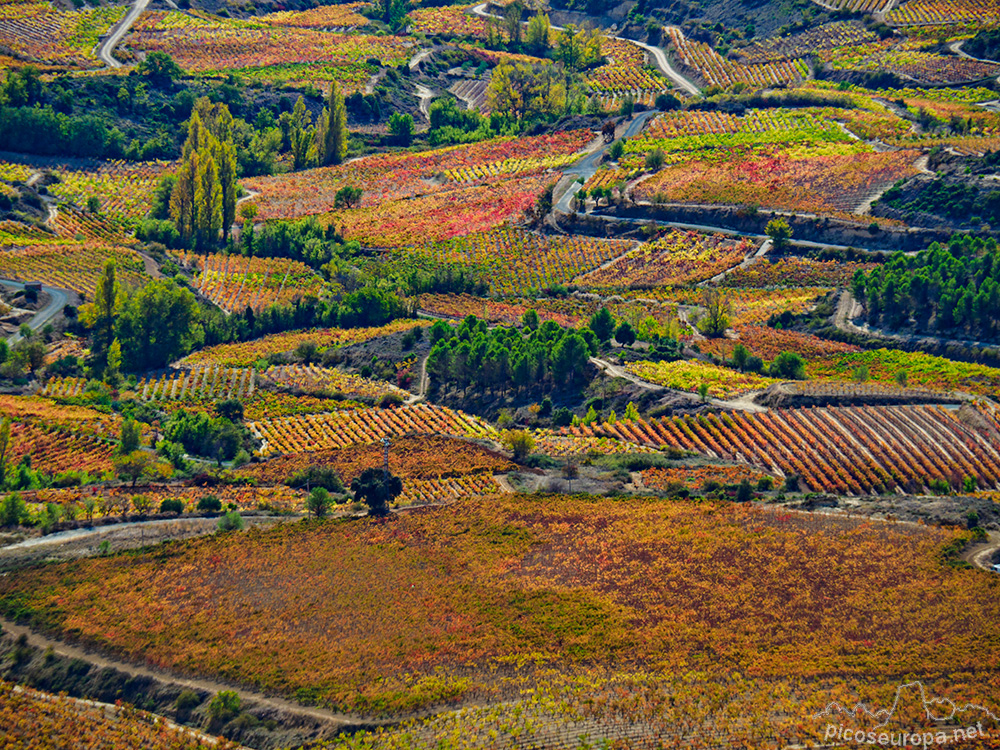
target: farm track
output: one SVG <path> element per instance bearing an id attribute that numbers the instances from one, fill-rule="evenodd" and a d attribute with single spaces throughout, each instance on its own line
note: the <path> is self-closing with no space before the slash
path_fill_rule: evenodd
<path id="1" fill-rule="evenodd" d="M 214 694 L 227 689 L 238 693 L 244 706 L 251 710 L 255 708 L 268 708 L 279 712 L 314 721 L 339 730 L 355 730 L 378 725 L 390 725 L 396 722 L 369 721 L 319 708 L 303 706 L 281 698 L 264 694 L 239 686 L 201 678 L 191 677 L 167 670 L 132 663 L 99 653 L 88 648 L 80 646 L 39 633 L 26 626 L 16 624 L 4 618 L 0 618 L 0 625 L 4 632 L 16 637 L 25 636 L 29 645 L 39 649 L 51 649 L 56 654 L 72 659 L 79 659 L 99 669 L 109 668 L 133 677 L 147 678 L 163 685 L 173 685 L 183 688 Z"/>
<path id="2" fill-rule="evenodd" d="M 857 326 L 853 321 L 860 313 L 860 304 L 856 302 L 849 289 L 844 289 L 841 293 L 833 320 L 835 327 L 846 332 L 907 343 L 938 345 L 958 344 L 971 348 L 987 350 L 998 350 L 997 345 L 979 341 L 959 339 L 937 336 L 930 334 L 902 334 L 871 327 L 866 323 Z"/>
<path id="3" fill-rule="evenodd" d="M 27 323 L 32 330 L 36 331 L 40 329 L 62 311 L 63 307 L 68 304 L 70 292 L 45 285 L 42 285 L 42 291 L 50 296 L 50 300 L 46 305 L 35 313 L 33 317 Z M 19 290 L 24 290 L 24 282 L 7 279 L 0 279 L 0 285 Z M 8 343 L 12 345 L 18 342 L 22 338 L 19 331 L 8 337 Z"/>
<path id="4" fill-rule="evenodd" d="M 602 359 L 592 357 L 588 360 L 599 369 L 611 376 L 623 379 L 637 386 L 650 390 L 673 394 L 695 401 L 701 401 L 701 396 L 683 391 L 674 390 L 642 379 L 629 372 L 624 368 Z M 751 412 L 767 412 L 767 408 L 755 403 L 753 399 L 760 391 L 752 391 L 736 399 L 728 400 L 709 398 L 706 403 L 720 408 Z"/>
<path id="5" fill-rule="evenodd" d="M 700 95 L 701 91 L 696 85 L 673 68 L 662 48 L 634 40 L 616 36 L 609 38 L 634 44 L 645 50 L 651 54 L 661 72 L 671 80 L 675 86 L 689 94 L 695 96 Z M 486 11 L 490 2 L 485 2 L 471 8 L 471 13 L 488 18 L 502 18 Z M 564 27 L 550 25 L 554 31 L 565 31 Z M 668 32 L 674 28 L 678 33 L 682 33 L 678 27 L 663 27 Z"/>
<path id="6" fill-rule="evenodd" d="M 989 532 L 987 538 L 986 542 L 971 547 L 965 550 L 961 555 L 962 560 L 979 569 L 992 572 L 991 563 L 993 556 L 1000 548 L 1000 532 Z"/>
<path id="7" fill-rule="evenodd" d="M 98 49 L 98 57 L 107 65 L 112 68 L 122 67 L 122 63 L 115 59 L 113 55 L 114 49 L 148 5 L 150 0 L 135 0 L 135 2 L 122 21 L 100 45 Z"/>

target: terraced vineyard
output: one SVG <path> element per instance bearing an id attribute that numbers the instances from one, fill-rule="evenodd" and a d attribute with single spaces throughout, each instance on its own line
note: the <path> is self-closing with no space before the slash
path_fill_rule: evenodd
<path id="1" fill-rule="evenodd" d="M 200 270 L 194 282 L 197 289 L 210 300 L 228 313 L 250 309 L 256 312 L 273 305 L 287 305 L 307 295 L 319 296 L 325 285 L 312 269 L 300 262 L 288 259 L 249 257 L 213 254 L 204 256 L 186 256 L 189 264 Z"/>
<path id="2" fill-rule="evenodd" d="M 496 431 L 489 425 L 474 417 L 443 407 L 422 405 L 387 409 L 370 409 L 257 420 L 248 425 L 255 436 L 262 441 L 261 454 L 290 453 L 377 442 L 384 438 L 415 434 L 479 437 L 492 437 Z"/>
<path id="3" fill-rule="evenodd" d="M 281 365 L 269 367 L 260 377 L 262 382 L 290 389 L 294 392 L 302 391 L 310 393 L 338 393 L 351 397 L 374 401 L 386 395 L 395 395 L 401 398 L 409 397 L 410 393 L 389 383 L 342 372 L 332 368 L 326 368 L 313 365 Z"/>
<path id="4" fill-rule="evenodd" d="M 892 490 L 919 491 L 936 480 L 959 490 L 968 476 L 981 488 L 994 488 L 1000 478 L 1000 442 L 995 434 L 972 428 L 953 413 L 938 407 L 893 407 L 781 409 L 759 414 L 729 414 L 596 425 L 565 428 L 567 435 L 587 437 L 612 437 L 641 445 L 672 446 L 714 457 L 742 461 L 778 476 L 798 476 L 808 489 L 849 495 Z"/>
<path id="5" fill-rule="evenodd" d="M 146 280 L 143 261 L 133 250 L 96 243 L 60 246 L 54 245 L 28 246 L 0 253 L 0 276 L 17 280 L 36 281 L 58 288 L 71 290 L 88 299 L 92 299 L 100 276 L 107 260 L 115 260 L 119 282 L 134 288 L 141 286 Z"/>

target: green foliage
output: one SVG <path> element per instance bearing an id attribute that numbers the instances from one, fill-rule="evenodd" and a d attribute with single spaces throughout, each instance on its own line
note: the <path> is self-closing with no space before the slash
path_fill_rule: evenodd
<path id="1" fill-rule="evenodd" d="M 167 498 L 162 501 L 160 507 L 160 513 L 175 513 L 179 514 L 183 513 L 184 507 L 183 501 L 177 498 Z"/>
<path id="2" fill-rule="evenodd" d="M 129 454 L 139 449 L 140 445 L 141 432 L 139 424 L 133 419 L 127 418 L 122 422 L 120 443 L 118 449 L 119 455 Z"/>
<path id="3" fill-rule="evenodd" d="M 781 353 L 775 358 L 770 367 L 770 375 L 773 377 L 794 380 L 800 380 L 805 379 L 805 361 L 799 353 L 786 351 Z"/>
<path id="4" fill-rule="evenodd" d="M 208 712 L 212 719 L 219 721 L 227 721 L 237 716 L 241 709 L 241 700 L 238 694 L 234 691 L 220 691 L 210 701 L 208 707 Z"/>
<path id="5" fill-rule="evenodd" d="M 460 387 L 505 388 L 511 383 L 520 390 L 546 389 L 580 380 L 591 356 L 597 352 L 597 337 L 590 331 L 567 330 L 550 321 L 543 322 L 536 330 L 498 327 L 493 329 L 473 316 L 468 316 L 458 328 L 432 330 L 432 338 L 439 333 L 442 337 L 433 347 L 426 363 L 433 383 L 452 382 Z"/>
<path id="6" fill-rule="evenodd" d="M 228 512 L 219 519 L 217 526 L 217 530 L 222 533 L 241 530 L 244 528 L 244 522 L 241 515 L 238 511 L 234 510 Z"/>
<path id="7" fill-rule="evenodd" d="M 210 494 L 199 499 L 196 507 L 199 512 L 217 512 L 221 511 L 222 505 L 218 497 Z"/>
<path id="8" fill-rule="evenodd" d="M 864 303 L 867 320 L 871 324 L 895 328 L 906 325 L 912 315 L 919 329 L 936 329 L 943 332 L 960 331 L 979 339 L 996 340 L 1000 318 L 1000 252 L 994 239 L 955 235 L 946 246 L 936 243 L 912 258 L 898 252 L 888 262 L 865 273 L 859 270 L 852 281 L 852 290 Z"/>
<path id="9" fill-rule="evenodd" d="M 624 320 L 618 327 L 615 332 L 615 340 L 623 346 L 628 347 L 632 345 L 636 339 L 636 334 L 631 324 Z"/>
<path id="10" fill-rule="evenodd" d="M 19 494 L 15 493 L 11 493 L 5 497 L 0 502 L 0 526 L 16 526 L 24 523 L 28 521 L 30 515 L 26 504 Z"/>
<path id="11" fill-rule="evenodd" d="M 398 143 L 404 146 L 409 146 L 412 140 L 414 129 L 414 121 L 412 115 L 403 113 L 396 112 L 391 115 L 388 122 L 388 128 L 389 132 Z"/>
<path id="12" fill-rule="evenodd" d="M 310 493 L 306 501 L 306 505 L 308 512 L 318 518 L 322 518 L 327 515 L 333 502 L 332 498 L 328 490 L 323 487 L 315 487 Z"/>
<path id="13" fill-rule="evenodd" d="M 183 75 L 184 71 L 180 67 L 166 52 L 154 51 L 146 55 L 136 68 L 136 72 L 140 75 L 148 77 L 157 83 L 167 83 Z"/>
<path id="14" fill-rule="evenodd" d="M 369 514 L 375 516 L 383 516 L 388 514 L 391 502 L 402 492 L 403 486 L 400 478 L 379 468 L 367 468 L 351 483 L 351 489 L 356 501 L 365 502 L 369 507 Z"/>
<path id="15" fill-rule="evenodd" d="M 615 330 L 615 323 L 613 317 L 606 307 L 602 307 L 590 318 L 589 327 L 597 337 L 600 342 L 605 343 L 610 340 Z"/>
<path id="16" fill-rule="evenodd" d="M 792 231 L 786 220 L 781 218 L 776 218 L 769 221 L 765 228 L 765 232 L 772 240 L 773 246 L 772 248 L 775 253 L 780 253 L 785 251 L 789 248 Z"/>

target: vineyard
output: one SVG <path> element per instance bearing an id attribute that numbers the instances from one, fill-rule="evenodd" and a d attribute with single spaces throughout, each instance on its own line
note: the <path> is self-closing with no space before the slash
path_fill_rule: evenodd
<path id="1" fill-rule="evenodd" d="M 587 130 L 575 130 L 543 136 L 495 139 L 468 145 L 454 146 L 415 153 L 401 152 L 367 156 L 347 164 L 267 177 L 246 178 L 240 184 L 259 194 L 253 198 L 261 219 L 290 218 L 328 213 L 333 210 L 337 191 L 345 187 L 356 187 L 363 190 L 358 210 L 376 210 L 385 204 L 408 198 L 418 198 L 437 193 L 453 193 L 457 183 L 466 183 L 500 177 L 508 178 L 536 175 L 563 164 L 593 138 Z M 433 180 L 440 173 L 449 178 L 443 182 Z"/>
<path id="2" fill-rule="evenodd" d="M 807 365 L 807 374 L 813 379 L 846 381 L 855 379 L 856 373 L 863 369 L 865 378 L 878 383 L 896 383 L 901 373 L 905 373 L 907 383 L 912 386 L 948 391 L 961 391 L 993 397 L 1000 386 L 1000 369 L 979 364 L 959 362 L 918 352 L 911 353 L 895 350 L 879 349 L 811 360 Z"/>
<path id="3" fill-rule="evenodd" d="M 107 6 L 69 12 L 56 9 L 48 2 L 0 2 L 0 48 L 20 59 L 62 67 L 90 68 L 101 66 L 100 62 L 93 53 L 98 41 L 124 14 L 124 7 Z"/>
<path id="4" fill-rule="evenodd" d="M 600 94 L 618 97 L 626 95 L 631 95 L 642 101 L 652 95 L 670 90 L 673 86 L 660 72 L 650 65 L 647 52 L 637 45 L 623 39 L 611 38 L 603 38 L 602 43 L 602 53 L 609 61 L 588 74 L 587 79 L 592 90 Z"/>
<path id="5" fill-rule="evenodd" d="M 671 27 L 670 32 L 672 44 L 685 65 L 696 70 L 707 83 L 725 88 L 737 83 L 744 83 L 751 87 L 762 88 L 773 85 L 790 84 L 798 83 L 809 76 L 808 66 L 803 59 L 787 60 L 751 65 L 745 65 L 733 62 L 721 56 L 708 44 L 689 39 L 677 29 Z"/>
<path id="6" fill-rule="evenodd" d="M 92 169 L 74 170 L 64 167 L 55 168 L 60 180 L 48 188 L 60 204 L 73 203 L 78 211 L 83 212 L 89 198 L 97 197 L 100 207 L 100 217 L 117 228 L 133 229 L 138 220 L 144 218 L 151 208 L 151 199 L 157 184 L 164 173 L 173 169 L 174 165 L 164 162 L 131 163 L 122 161 L 101 162 Z M 61 205 L 60 212 L 67 209 Z"/>
<path id="7" fill-rule="evenodd" d="M 390 450 L 390 471 L 406 480 L 439 480 L 460 477 L 468 474 L 501 473 L 515 470 L 517 466 L 501 455 L 472 441 L 437 435 L 402 436 L 394 440 Z M 311 466 L 327 466 L 333 468 L 347 485 L 367 468 L 379 468 L 384 464 L 381 445 L 365 444 L 288 454 L 243 467 L 238 471 L 239 475 L 253 478 L 262 483 L 274 484 L 283 482 L 290 476 Z"/>
<path id="8" fill-rule="evenodd" d="M 95 476 L 112 470 L 111 459 L 115 446 L 107 440 L 82 431 L 74 431 L 62 426 L 47 424 L 43 421 L 20 421 L 12 423 L 11 434 L 11 446 L 7 449 L 6 460 L 10 466 L 16 464 L 24 458 L 30 458 L 32 468 L 45 474 L 53 474 L 73 470 L 81 470 Z"/>
<path id="9" fill-rule="evenodd" d="M 53 287 L 72 290 L 86 299 L 92 299 L 100 276 L 107 260 L 115 260 L 119 282 L 133 288 L 141 286 L 145 281 L 144 265 L 140 256 L 131 249 L 94 244 L 57 246 L 53 245 L 28 246 L 0 253 L 0 276 L 23 281 L 39 281 Z"/>
<path id="10" fill-rule="evenodd" d="M 981 488 L 994 488 L 1000 478 L 1000 442 L 995 431 L 978 430 L 942 407 L 895 407 L 780 409 L 764 413 L 712 415 L 563 428 L 568 435 L 611 437 L 650 446 L 672 446 L 717 458 L 745 462 L 764 471 L 783 476 L 798 476 L 808 489 L 842 494 L 862 494 L 900 489 L 916 493 L 937 480 L 959 490 L 968 476 Z"/>
<path id="11" fill-rule="evenodd" d="M 698 342 L 701 353 L 712 354 L 723 359 L 731 358 L 735 347 L 740 343 L 748 348 L 751 353 L 768 361 L 772 360 L 782 352 L 789 351 L 798 353 L 808 360 L 824 357 L 855 353 L 861 351 L 856 346 L 796 331 L 784 330 L 758 325 L 740 325 L 735 328 L 737 339 L 725 338 L 704 339 Z"/>
<path id="12" fill-rule="evenodd" d="M 776 209 L 847 216 L 860 206 L 867 197 L 899 180 L 917 173 L 914 163 L 920 153 L 910 150 L 877 153 L 852 148 L 853 153 L 832 154 L 783 152 L 761 153 L 730 152 L 727 159 L 695 159 L 665 168 L 636 187 L 635 196 L 644 200 L 733 205 L 756 205 Z"/>
<path id="13" fill-rule="evenodd" d="M 657 490 L 668 491 L 678 486 L 683 486 L 691 490 L 700 490 L 708 483 L 727 485 L 737 484 L 746 480 L 753 484 L 770 475 L 743 465 L 700 465 L 671 468 L 654 468 L 643 470 L 641 474 L 643 485 Z"/>
<path id="14" fill-rule="evenodd" d="M 215 364 L 224 367 L 249 367 L 258 361 L 272 355 L 290 352 L 303 342 L 311 342 L 316 344 L 320 353 L 330 348 L 358 343 L 421 326 L 427 326 L 430 322 L 423 320 L 400 320 L 378 328 L 360 328 L 346 329 L 336 328 L 318 329 L 268 335 L 251 341 L 218 345 L 202 349 L 186 357 L 180 364 L 184 366 Z"/>
<path id="15" fill-rule="evenodd" d="M 199 292 L 227 313 L 242 312 L 248 308 L 257 312 L 272 305 L 288 305 L 306 296 L 319 296 L 324 286 L 322 279 L 310 268 L 301 262 L 282 258 L 267 258 L 212 254 L 202 256 L 186 253 L 183 260 L 198 271 L 194 284 Z"/>
<path id="16" fill-rule="evenodd" d="M 368 401 L 375 401 L 386 395 L 394 395 L 404 398 L 410 396 L 408 392 L 384 381 L 374 380 L 334 369 L 309 365 L 281 365 L 269 367 L 260 377 L 261 382 L 288 389 L 294 392 L 340 394 L 352 398 Z"/>
<path id="17" fill-rule="evenodd" d="M 308 80 L 318 82 L 337 80 L 352 89 L 363 87 L 375 68 L 368 69 L 367 60 L 376 59 L 387 65 L 398 65 L 408 59 L 406 42 L 402 37 L 328 33 L 318 27 L 310 28 L 265 22 L 234 21 L 208 15 L 196 16 L 173 11 L 147 11 L 134 26 L 126 41 L 128 46 L 139 52 L 165 52 L 187 71 L 202 74 L 244 72 L 250 76 L 281 83 Z M 294 66 L 307 66 L 307 71 L 296 70 Z M 288 78 L 291 65 L 293 80 Z M 358 69 L 365 71 L 359 78 Z"/>
<path id="18" fill-rule="evenodd" d="M 57 696 L 0 681 L 0 718 L 5 744 L 11 747 L 36 748 L 67 748 L 79 746 L 80 738 L 86 738 L 89 747 L 141 747 L 147 750 L 235 750 L 236 744 L 214 737 L 209 737 L 169 723 L 157 716 L 140 711 L 128 705 L 115 705 L 76 700 L 63 695 Z"/>
<path id="19" fill-rule="evenodd" d="M 732 399 L 752 391 L 765 389 L 777 381 L 772 379 L 692 360 L 681 360 L 673 362 L 633 362 L 628 365 L 627 370 L 641 379 L 661 385 L 671 389 L 695 393 L 703 386 L 707 386 L 708 395 L 721 399 Z"/>
<path id="20" fill-rule="evenodd" d="M 843 288 L 849 286 L 854 273 L 858 270 L 867 272 L 876 267 L 875 263 L 857 263 L 838 261 L 822 261 L 806 258 L 763 258 L 752 264 L 734 269 L 726 275 L 720 283 L 722 286 L 751 288 L 819 286 Z"/>
<path id="21" fill-rule="evenodd" d="M 747 747 L 783 746 L 823 732 L 809 717 L 827 701 L 857 688 L 881 705 L 892 698 L 893 674 L 924 676 L 930 686 L 944 672 L 996 658 L 992 623 L 997 609 L 989 577 L 939 565 L 941 547 L 958 539 L 958 532 L 710 502 L 699 504 L 662 500 L 498 495 L 400 515 L 390 524 L 364 520 L 282 525 L 250 534 L 223 534 L 121 558 L 94 558 L 37 568 L 0 580 L 0 610 L 24 609 L 88 644 L 165 667 L 218 676 L 286 695 L 309 688 L 317 703 L 342 711 L 391 716 L 449 699 L 459 706 L 503 699 L 503 705 L 446 713 L 363 738 L 381 746 L 434 747 L 444 731 L 458 731 L 465 747 L 489 747 L 488 732 L 552 747 L 561 732 L 611 731 L 634 747 L 650 747 L 698 727 L 742 740 Z M 547 653 L 547 666 L 510 678 L 500 665 Z M 991 675 L 973 671 L 957 687 L 961 696 L 985 689 Z M 925 598 L 935 593 L 956 606 L 928 609 Z M 667 677 L 693 665 L 699 670 L 680 681 Z M 787 714 L 774 715 L 774 701 L 788 706 Z M 842 677 L 811 685 L 840 668 Z M 963 627 L 964 639 L 948 639 L 956 627 Z M 703 700 L 710 682 L 712 707 Z M 842 617 L 856 623 L 844 632 Z M 845 593 L 833 602 L 831 588 Z"/>
<path id="22" fill-rule="evenodd" d="M 751 110 L 742 116 L 721 112 L 668 112 L 656 118 L 642 136 L 626 142 L 626 153 L 645 153 L 658 148 L 672 161 L 676 160 L 679 153 L 716 149 L 744 148 L 753 146 L 848 142 L 851 138 L 835 123 L 820 112 L 778 110 Z"/>
<path id="23" fill-rule="evenodd" d="M 702 281 L 741 263 L 756 247 L 748 240 L 730 240 L 718 235 L 710 236 L 691 231 L 673 230 L 668 234 L 651 242 L 645 243 L 633 251 L 575 279 L 574 283 L 584 286 L 613 287 L 643 287 L 681 285 Z"/>
<path id="24" fill-rule="evenodd" d="M 412 30 L 416 32 L 428 35 L 450 37 L 467 37 L 485 39 L 486 35 L 486 19 L 468 12 L 470 6 L 455 5 L 451 6 L 420 8 L 411 10 L 408 15 Z"/>
<path id="25" fill-rule="evenodd" d="M 887 22 L 893 25 L 908 26 L 933 25 L 965 22 L 994 23 L 1000 21 L 1000 8 L 991 0 L 909 0 L 892 10 L 887 17 Z"/>
<path id="26" fill-rule="evenodd" d="M 442 244 L 421 248 L 425 252 L 454 261 L 471 264 L 482 269 L 494 292 L 502 294 L 523 294 L 531 290 L 540 290 L 554 285 L 567 283 L 582 273 L 625 254 L 635 247 L 635 242 L 623 240 L 605 240 L 582 236 L 550 237 L 519 229 L 504 227 L 490 232 L 467 235 Z"/>
<path id="27" fill-rule="evenodd" d="M 277 418 L 267 418 L 252 422 L 248 426 L 256 438 L 262 441 L 261 455 L 320 450 L 357 444 L 375 443 L 386 437 L 397 437 L 411 434 L 485 438 L 495 435 L 494 428 L 476 418 L 444 407 L 423 405 L 416 405 L 389 409 L 367 409 Z"/>

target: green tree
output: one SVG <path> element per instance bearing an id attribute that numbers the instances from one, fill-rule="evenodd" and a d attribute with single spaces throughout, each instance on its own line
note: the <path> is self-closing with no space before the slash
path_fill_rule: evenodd
<path id="1" fill-rule="evenodd" d="M 539 323 L 539 317 L 537 311 L 533 309 L 528 309 L 522 316 L 521 320 L 522 326 L 532 331 L 537 330 Z"/>
<path id="2" fill-rule="evenodd" d="M 124 370 L 136 372 L 161 368 L 189 352 L 201 339 L 200 313 L 193 293 L 185 288 L 178 287 L 172 279 L 158 279 L 148 283 L 135 292 L 122 309 L 116 327 L 121 346 Z"/>
<path id="3" fill-rule="evenodd" d="M 734 368 L 741 371 L 746 371 L 748 361 L 750 357 L 750 352 L 744 344 L 740 343 L 733 348 L 731 360 Z"/>
<path id="4" fill-rule="evenodd" d="M 0 505 L 0 527 L 7 526 L 16 526 L 25 522 L 29 519 L 30 515 L 26 504 L 19 494 L 13 493 L 4 497 Z"/>
<path id="5" fill-rule="evenodd" d="M 140 75 L 145 76 L 158 83 L 168 83 L 183 75 L 184 71 L 166 52 L 154 51 L 147 54 L 137 67 L 136 72 Z"/>
<path id="6" fill-rule="evenodd" d="M 107 363 L 108 352 L 115 338 L 115 322 L 126 301 L 126 297 L 116 277 L 115 261 L 108 259 L 98 281 L 93 302 L 82 306 L 80 310 L 81 323 L 92 330 L 91 341 L 91 359 L 97 371 L 103 371 Z"/>
<path id="7" fill-rule="evenodd" d="M 109 385 L 116 386 L 120 378 L 120 373 L 122 361 L 121 347 L 119 340 L 115 337 L 108 351 L 107 360 L 107 365 L 104 372 L 104 379 Z"/>
<path id="8" fill-rule="evenodd" d="M 776 218 L 769 221 L 765 228 L 765 232 L 772 240 L 772 248 L 774 252 L 779 253 L 785 252 L 789 248 L 792 235 L 792 231 L 786 220 L 782 218 Z"/>
<path id="9" fill-rule="evenodd" d="M 526 430 L 515 429 L 513 430 L 507 430 L 501 433 L 501 441 L 505 448 L 512 451 L 515 460 L 522 460 L 534 450 L 535 444 L 535 440 L 532 434 Z"/>
<path id="10" fill-rule="evenodd" d="M 409 114 L 395 112 L 390 117 L 388 123 L 388 129 L 390 134 L 395 138 L 397 142 L 404 146 L 409 146 L 412 140 L 414 129 L 414 122 L 413 117 Z"/>
<path id="11" fill-rule="evenodd" d="M 636 341 L 636 335 L 634 330 L 630 323 L 623 321 L 618 327 L 615 332 L 615 340 L 623 346 L 629 347 Z"/>
<path id="12" fill-rule="evenodd" d="M 731 317 L 731 307 L 729 301 L 717 288 L 704 288 L 702 292 L 702 305 L 707 312 L 698 323 L 699 330 L 706 336 L 720 336 L 724 334 L 729 325 Z"/>
<path id="13" fill-rule="evenodd" d="M 351 483 L 351 490 L 354 494 L 356 500 L 366 502 L 369 507 L 369 514 L 375 516 L 383 516 L 389 514 L 389 507 L 393 499 L 401 493 L 403 488 L 400 478 L 379 468 L 367 468 Z"/>
<path id="14" fill-rule="evenodd" d="M 332 499 L 329 492 L 324 487 L 315 487 L 310 493 L 306 503 L 308 512 L 318 518 L 322 518 L 326 516 L 332 503 Z"/>
<path id="15" fill-rule="evenodd" d="M 331 88 L 323 118 L 324 126 L 317 130 L 317 135 L 322 136 L 321 147 L 322 160 L 323 164 L 340 164 L 346 156 L 348 143 L 347 117 L 344 97 L 336 82 L 332 82 Z"/>
<path id="16" fill-rule="evenodd" d="M 615 323 L 613 317 L 606 307 L 602 307 L 590 318 L 589 327 L 595 334 L 600 342 L 605 343 L 610 340 L 615 330 Z"/>
<path id="17" fill-rule="evenodd" d="M 131 418 L 126 418 L 122 423 L 120 435 L 120 443 L 117 451 L 118 455 L 127 455 L 139 450 L 141 443 L 141 430 L 138 422 Z"/>
<path id="18" fill-rule="evenodd" d="M 805 378 L 805 361 L 799 353 L 786 351 L 779 354 L 772 363 L 770 369 L 770 375 L 777 378 L 801 380 Z"/>
<path id="19" fill-rule="evenodd" d="M 6 486 L 6 474 L 8 459 L 8 454 L 11 444 L 11 421 L 10 417 L 4 417 L 0 425 L 0 490 Z"/>
<path id="20" fill-rule="evenodd" d="M 548 16 L 539 12 L 529 21 L 526 33 L 526 45 L 530 53 L 537 57 L 544 57 L 549 48 L 550 22 Z"/>
<path id="21" fill-rule="evenodd" d="M 301 170 L 312 164 L 310 157 L 310 147 L 314 145 L 315 134 L 316 130 L 312 125 L 311 115 L 305 105 L 304 98 L 300 95 L 294 106 L 291 117 L 290 146 L 293 162 L 293 170 Z"/>
<path id="22" fill-rule="evenodd" d="M 155 469 L 156 460 L 153 454 L 142 450 L 138 450 L 128 454 L 115 456 L 113 460 L 114 469 L 119 478 L 126 481 L 131 481 L 131 486 L 134 488 L 140 478 L 151 476 Z"/>
<path id="23" fill-rule="evenodd" d="M 346 186 L 339 189 L 335 195 L 334 204 L 334 208 L 354 208 L 360 201 L 363 194 L 363 189 L 351 186 Z"/>

